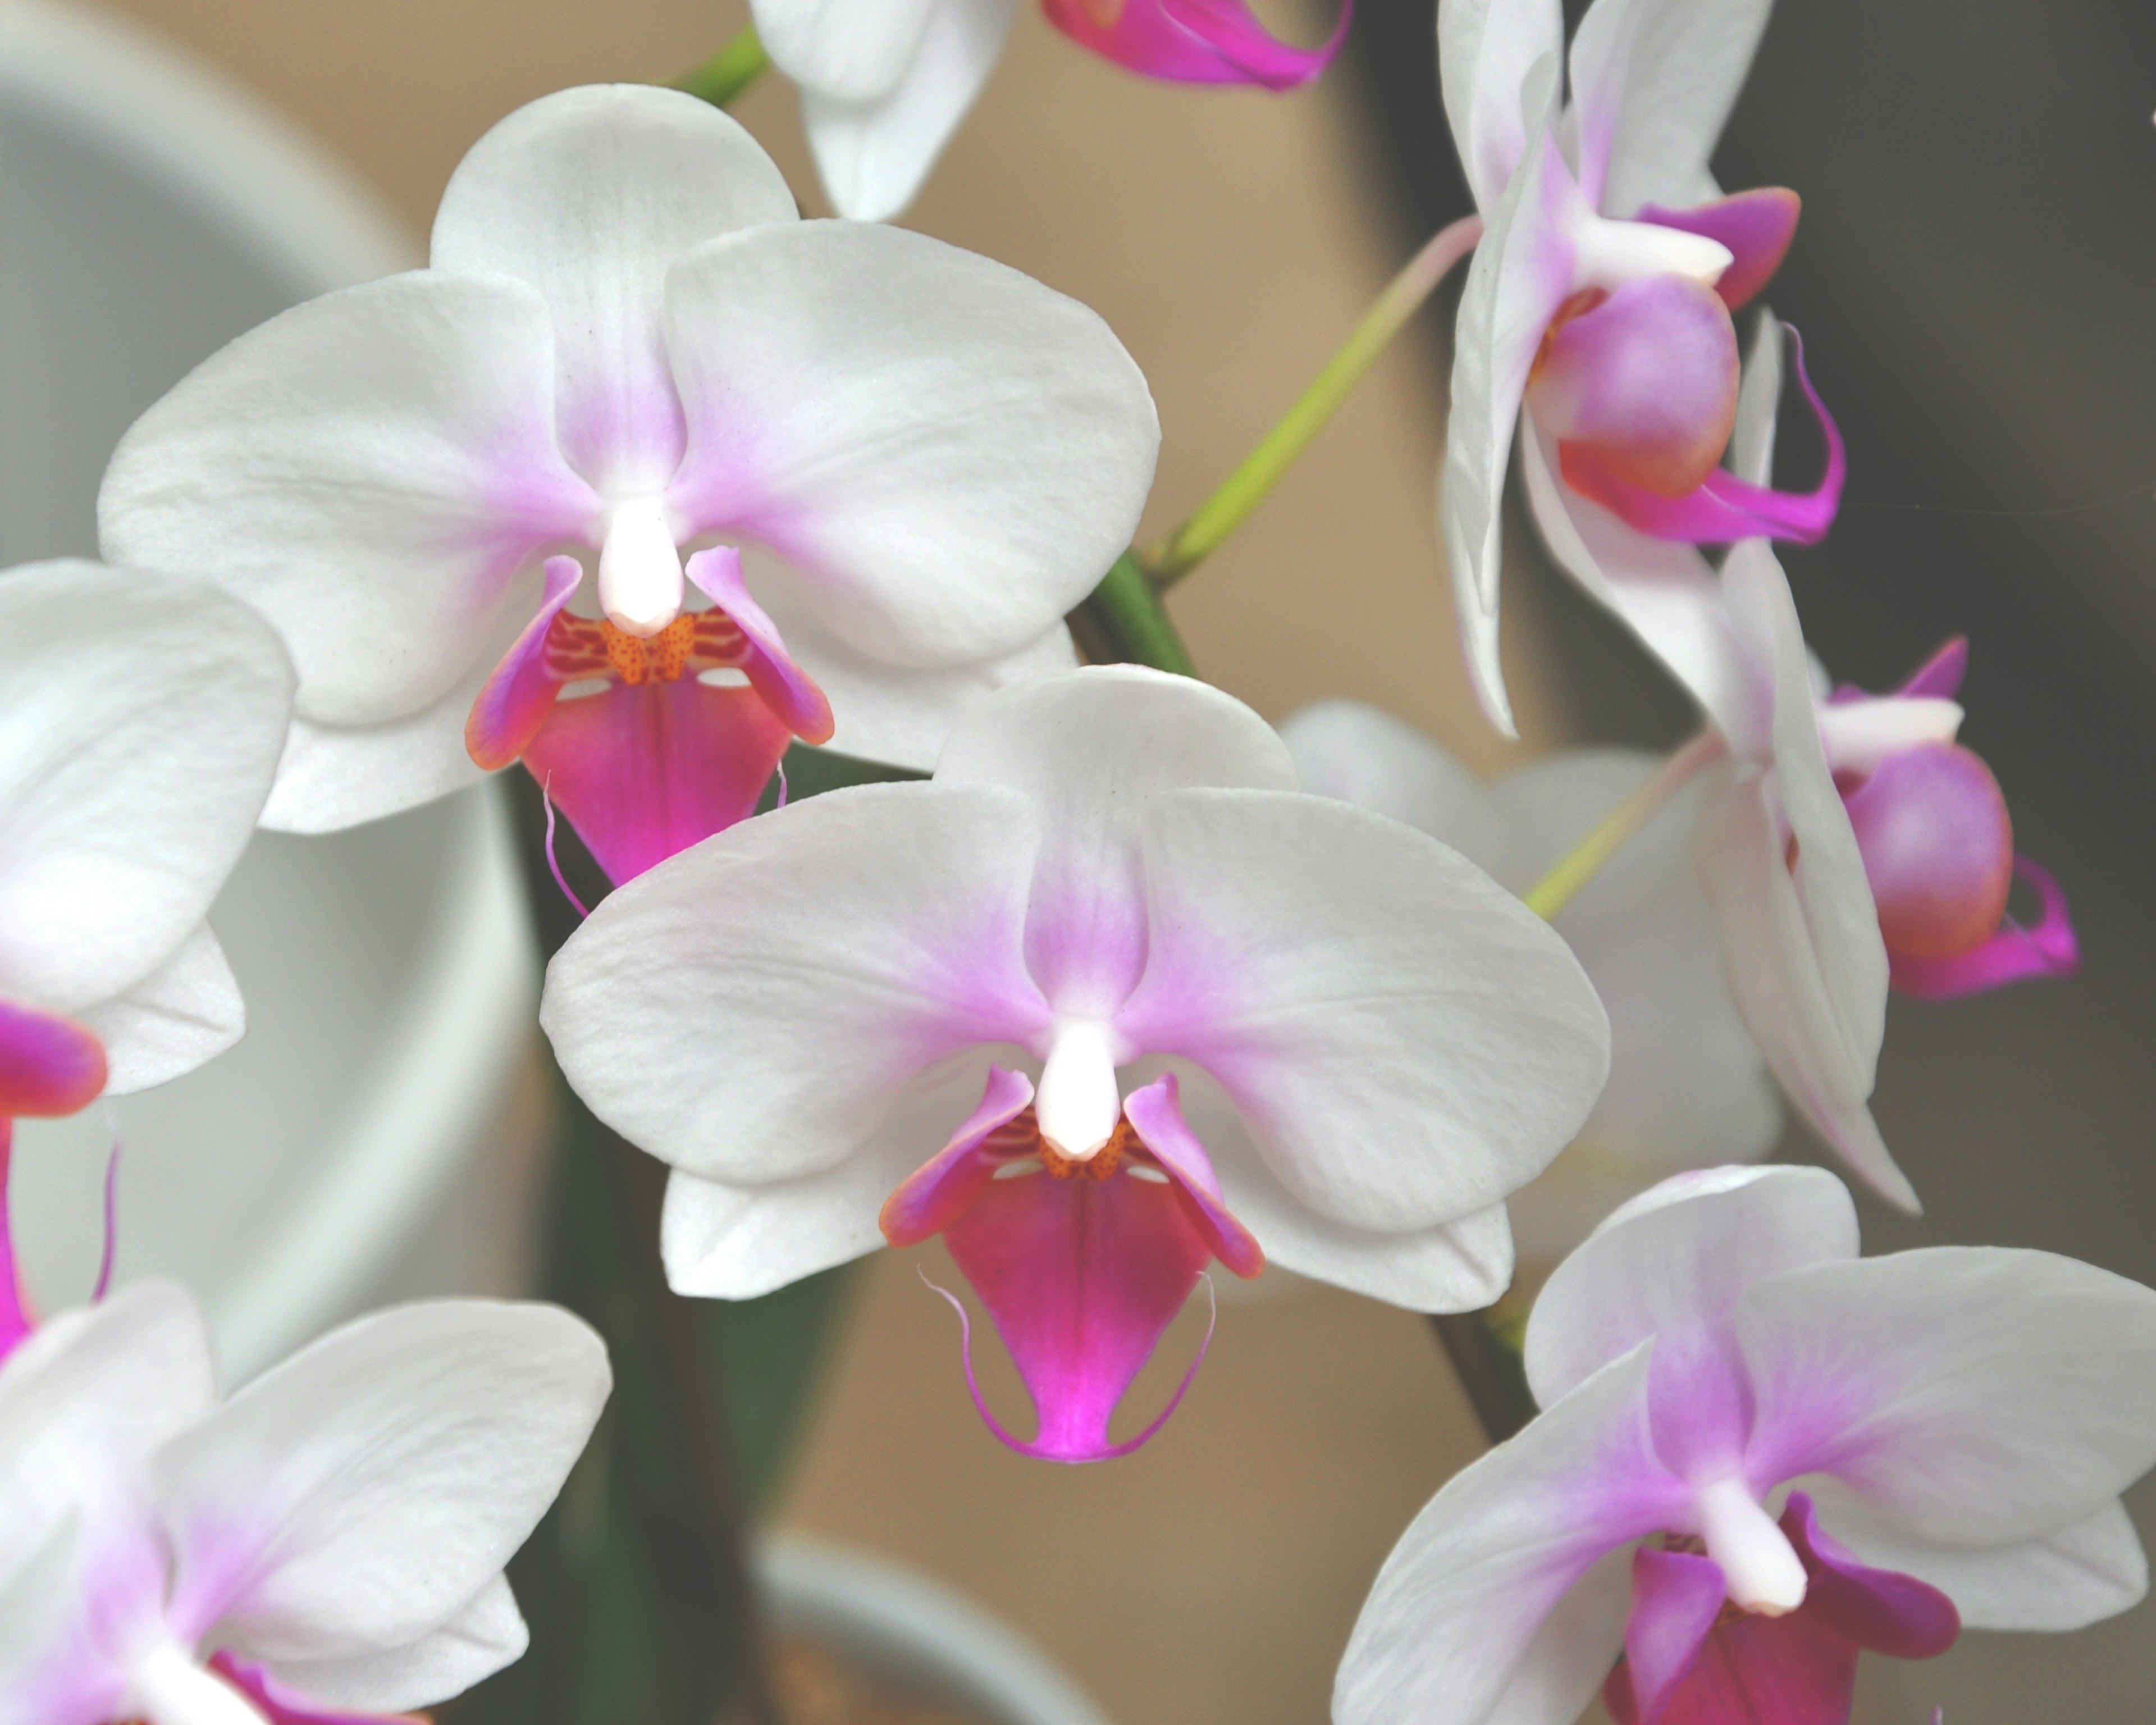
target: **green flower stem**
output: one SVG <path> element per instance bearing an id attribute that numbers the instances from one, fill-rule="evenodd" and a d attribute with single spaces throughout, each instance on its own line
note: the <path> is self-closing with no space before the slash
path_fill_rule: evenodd
<path id="1" fill-rule="evenodd" d="M 1473 249 L 1482 234 L 1482 218 L 1471 214 L 1440 230 L 1383 291 L 1341 347 L 1282 418 L 1220 487 L 1165 542 L 1145 553 L 1143 564 L 1154 582 L 1163 588 L 1183 577 L 1224 542 L 1279 482 L 1347 398 L 1380 355 L 1454 266 Z"/>
<path id="2" fill-rule="evenodd" d="M 746 26 L 708 60 L 678 81 L 676 87 L 717 107 L 726 108 L 757 79 L 772 64 L 753 23 Z"/>
<path id="3" fill-rule="evenodd" d="M 1191 677 L 1198 675 L 1193 662 L 1155 588 L 1140 566 L 1136 553 L 1127 552 L 1116 561 L 1093 593 L 1070 618 L 1073 631 L 1087 659 L 1093 663 L 1136 663 Z"/>
<path id="4" fill-rule="evenodd" d="M 1657 772 L 1637 788 L 1522 896 L 1527 906 L 1547 921 L 1553 921 L 1609 861 L 1685 784 L 1723 754 L 1727 747 L 1718 732 L 1704 730 L 1673 753 Z"/>
<path id="5" fill-rule="evenodd" d="M 1525 1317 L 1507 1294 L 1496 1304 L 1478 1312 L 1435 1315 L 1431 1322 L 1473 1409 L 1493 1445 L 1513 1436 L 1533 1418 L 1537 1409 L 1527 1378 L 1523 1358 Z"/>

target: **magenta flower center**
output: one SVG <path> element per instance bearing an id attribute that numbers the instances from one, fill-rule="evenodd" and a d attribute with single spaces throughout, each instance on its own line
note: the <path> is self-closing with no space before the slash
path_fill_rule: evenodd
<path id="1" fill-rule="evenodd" d="M 1956 744 L 1936 742 L 1896 752 L 1858 782 L 1841 786 L 1889 951 L 1895 957 L 1942 960 L 1971 952 L 1993 937 L 2005 911 L 2014 872 L 2013 833 L 2006 802 L 1993 774 L 1979 757 Z"/>

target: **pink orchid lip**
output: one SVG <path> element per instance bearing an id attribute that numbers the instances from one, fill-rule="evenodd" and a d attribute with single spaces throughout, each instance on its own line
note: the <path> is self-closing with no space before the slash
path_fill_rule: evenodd
<path id="1" fill-rule="evenodd" d="M 103 1093 L 108 1077 L 106 1054 L 100 1040 L 86 1028 L 63 1016 L 0 998 L 0 1117 L 58 1117 L 78 1112 Z"/>
<path id="2" fill-rule="evenodd" d="M 1634 1555 L 1634 1603 L 1625 1630 L 1625 1658 L 1610 1671 L 1602 1694 L 1618 1725 L 1847 1725 L 1860 1650 L 1911 1660 L 1935 1657 L 1952 1645 L 1960 1633 L 1959 1615 L 1948 1596 L 1911 1576 L 1865 1566 L 1820 1529 L 1810 1497 L 1793 1492 L 1779 1526 L 1806 1570 L 1805 1601 L 1780 1618 L 1734 1612 L 1723 1601 L 1722 1570 L 1711 1559 L 1684 1548 L 1641 1547 Z"/>
<path id="3" fill-rule="evenodd" d="M 521 757 L 567 817 L 610 879 L 619 884 L 752 814 L 790 742 L 827 742 L 834 730 L 830 706 L 820 690 L 786 651 L 776 626 L 747 593 L 737 550 L 723 546 L 695 554 L 685 572 L 713 603 L 708 610 L 683 613 L 649 639 L 629 635 L 608 622 L 577 616 L 567 609 L 583 577 L 580 563 L 564 555 L 547 560 L 542 603 L 476 698 L 465 728 L 468 752 L 480 767 L 495 771 Z M 715 687 L 701 682 L 699 672 L 722 669 L 741 672 L 747 687 Z M 559 697 L 567 685 L 588 680 L 607 683 L 604 693 L 564 703 Z"/>
<path id="4" fill-rule="evenodd" d="M 1635 220 L 1712 239 L 1728 249 L 1733 260 L 1715 285 L 1717 295 L 1732 313 L 1753 300 L 1779 268 L 1793 241 L 1802 208 L 1799 194 L 1784 187 L 1764 187 L 1734 194 L 1687 210 L 1673 211 L 1651 204 L 1641 207 Z"/>
<path id="5" fill-rule="evenodd" d="M 943 1149 L 891 1194 L 880 1223 L 892 1245 L 912 1245 L 938 1233 L 986 1307 L 1036 1407 L 1040 1430 L 1030 1443 L 1012 1435 L 987 1408 L 973 1371 L 970 1321 L 959 1301 L 964 1372 L 978 1413 L 998 1439 L 1019 1453 L 1070 1464 L 1112 1459 L 1142 1447 L 1178 1406 L 1209 1346 L 1211 1328 L 1164 1410 L 1134 1439 L 1112 1442 L 1108 1424 L 1127 1390 L 1214 1259 L 1245 1277 L 1263 1269 L 1262 1250 L 1226 1208 L 1204 1149 L 1182 1122 L 1173 1074 L 1134 1093 L 1109 1145 L 1085 1162 L 1061 1158 L 1042 1140 L 1032 1112 L 1033 1086 L 1022 1075 L 993 1068 L 979 1106 Z"/>
<path id="6" fill-rule="evenodd" d="M 1612 478 L 1665 498 L 1680 498 L 1697 489 L 1714 472 L 1734 427 L 1740 378 L 1739 355 L 1729 312 L 1712 289 L 1682 275 L 1659 274 L 1575 296 L 1547 331 L 1534 365 L 1527 398 L 1537 424 L 1558 438 L 1561 450 L 1589 454 Z"/>
<path id="7" fill-rule="evenodd" d="M 23 1284 L 13 1245 L 10 1195 L 13 1122 L 0 1116 L 0 1363 L 36 1328 L 36 1317 Z"/>
<path id="8" fill-rule="evenodd" d="M 2006 912 L 2005 889 L 1999 893 L 1999 914 L 1987 924 L 1988 936 L 1959 952 L 1929 956 L 1889 943 L 1891 985 L 1912 998 L 1936 1001 L 1961 998 L 2029 980 L 2063 979 L 2078 972 L 2081 952 L 2066 896 L 2052 874 L 2026 857 L 2010 854 L 2010 881 L 2019 880 L 2037 896 L 2041 912 L 2035 925 L 2025 927 Z M 1951 700 L 1958 696 L 1968 669 L 1969 649 L 1966 636 L 1947 639 L 1895 692 L 1902 698 Z M 1830 706 L 1879 699 L 1853 685 L 1841 685 L 1830 696 Z"/>
<path id="9" fill-rule="evenodd" d="M 1344 0 L 1335 28 L 1323 43 L 1313 49 L 1298 49 L 1271 35 L 1241 0 L 1044 0 L 1044 12 L 1052 24 L 1083 47 L 1129 69 L 1164 81 L 1199 84 L 1244 84 L 1282 92 L 1317 79 L 1338 53 L 1353 18 L 1353 0 Z"/>
<path id="10" fill-rule="evenodd" d="M 1843 793 L 1890 956 L 1928 963 L 1957 958 L 1984 945 L 1999 929 L 2015 871 L 2012 827 L 2005 798 L 1988 766 L 1974 752 L 1958 744 L 1934 742 L 1896 750 Z"/>
<path id="11" fill-rule="evenodd" d="M 1846 449 L 1836 424 L 1810 382 L 1799 341 L 1795 343 L 1795 374 L 1827 442 L 1827 471 L 1816 488 L 1809 493 L 1783 492 L 1748 482 L 1717 467 L 1697 489 L 1679 498 L 1662 496 L 1619 475 L 1592 449 L 1559 444 L 1559 465 L 1566 485 L 1648 536 L 1686 544 L 1727 544 L 1750 538 L 1768 538 L 1804 544 L 1815 543 L 1826 536 L 1837 511 L 1846 475 Z"/>

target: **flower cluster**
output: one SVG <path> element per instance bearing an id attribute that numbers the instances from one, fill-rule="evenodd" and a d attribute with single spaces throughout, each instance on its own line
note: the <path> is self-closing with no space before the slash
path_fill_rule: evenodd
<path id="1" fill-rule="evenodd" d="M 1015 1363 L 1037 1417 L 1025 1436 L 973 1401 L 1011 1449 L 1067 1464 L 1126 1455 L 1162 1429 L 1199 1368 L 1147 1424 L 1122 1412 L 1132 1384 L 1209 1273 L 1295 1272 L 1423 1313 L 1476 1312 L 1544 1273 L 1519 1361 L 1539 1414 L 1432 1501 L 1380 1574 L 1339 1675 L 1337 1725 L 1565 1725 L 1599 1692 L 1622 1725 L 1845 1725 L 1859 1650 L 1926 1658 L 1972 1626 L 2061 1630 L 2126 1609 L 2148 1579 L 2119 1492 L 2156 1461 L 2156 1292 L 2048 1254 L 1956 1246 L 1862 1260 L 1851 1194 L 1824 1168 L 1763 1167 L 1789 1105 L 1871 1189 L 1917 1207 L 1869 1110 L 1890 988 L 1935 1000 L 2074 969 L 2076 942 L 2057 883 L 2018 854 L 1999 784 L 1958 737 L 1963 641 L 1884 696 L 1833 685 L 1809 650 L 1774 543 L 1825 537 L 1844 485 L 1845 449 L 1790 333 L 1762 307 L 1746 359 L 1737 331 L 1795 236 L 1794 193 L 1721 193 L 1706 165 L 1765 26 L 1764 0 L 1594 0 L 1568 49 L 1555 0 L 1440 0 L 1442 93 L 1479 213 L 1435 242 L 1366 327 L 1392 330 L 1479 232 L 1458 316 L 1442 515 L 1471 676 L 1493 722 L 1511 726 L 1497 655 L 1499 521 L 1511 468 L 1553 560 L 1625 624 L 1699 707 L 1699 735 L 1667 759 L 1588 749 L 1480 785 L 1434 743 L 1351 700 L 1270 724 L 1164 649 L 1081 667 L 1065 617 L 1089 603 L 1173 644 L 1157 591 L 1199 554 L 1132 552 L 1160 437 L 1144 377 L 1088 309 L 993 261 L 892 227 L 983 82 L 1015 0 L 754 0 L 762 52 L 795 81 L 837 220 L 809 221 L 748 131 L 695 95 L 637 85 L 567 90 L 510 114 L 470 150 L 443 195 L 428 266 L 301 305 L 216 353 L 128 431 L 100 494 L 100 562 L 49 562 L 0 578 L 0 1725 L 347 1725 L 449 1698 L 519 1656 L 526 1633 L 502 1573 L 584 1450 L 609 1391 L 606 1345 L 557 1307 L 447 1301 L 363 1317 L 220 1400 L 202 1317 L 181 1289 L 139 1283 L 39 1323 L 4 1225 L 11 1125 L 178 1076 L 240 1035 L 240 993 L 205 919 L 253 829 L 336 829 L 423 803 L 520 762 L 614 885 L 551 963 L 539 1019 L 583 1106 L 670 1172 L 655 1250 L 675 1294 L 749 1300 L 875 1250 L 941 1240 Z M 1236 0 L 1045 0 L 1066 35 L 1155 78 L 1291 89 L 1337 49 L 1284 44 Z M 1785 350 L 1827 455 L 1810 490 L 1772 484 Z M 783 757 L 825 745 L 885 768 L 881 778 L 788 803 Z"/>

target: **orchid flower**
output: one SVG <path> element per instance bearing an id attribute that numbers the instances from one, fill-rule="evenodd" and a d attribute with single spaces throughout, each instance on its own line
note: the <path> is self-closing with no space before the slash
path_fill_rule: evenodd
<path id="1" fill-rule="evenodd" d="M 1934 999 L 2074 969 L 2078 951 L 2062 895 L 2046 872 L 2015 855 L 2005 802 L 1984 762 L 1955 742 L 1964 649 L 1952 644 L 1897 693 L 1876 697 L 1830 687 L 1807 650 L 1786 576 L 1763 539 L 1734 546 L 1717 572 L 1691 547 L 1668 546 L 1656 580 L 1604 588 L 1604 598 L 1702 706 L 1728 754 L 1707 785 L 1694 861 L 1717 917 L 1730 987 L 1746 1026 L 1787 1093 L 1820 1133 L 1884 1197 L 1913 1210 L 1917 1199 L 1869 1115 L 1890 983 Z M 1738 472 L 1763 472 L 1770 462 L 1780 375 L 1779 327 L 1768 318 L 1748 367 L 1732 451 Z M 2041 922 L 2025 930 L 2006 916 L 2007 891 L 2017 873 L 2036 886 L 2046 906 Z M 1552 542 L 1584 580 L 1599 567 L 1584 537 Z"/>
<path id="2" fill-rule="evenodd" d="M 188 1071 L 236 1041 L 245 1023 L 240 993 L 205 917 L 251 834 L 284 744 L 293 690 L 292 668 L 274 631 L 245 608 L 215 588 L 74 560 L 24 566 L 0 574 L 0 1118 L 72 1114 L 103 1093 L 127 1094 Z"/>
<path id="3" fill-rule="evenodd" d="M 1512 1258 L 1502 1203 L 1575 1135 L 1607 1070 L 1607 1023 L 1563 942 L 1462 857 L 1409 827 L 1298 790 L 1286 746 L 1249 708 L 1201 683 L 1132 667 L 1101 667 L 1003 691 L 957 722 L 930 783 L 858 787 L 790 806 L 706 843 L 607 899 L 552 963 L 541 1015 L 570 1081 L 602 1120 L 672 1167 L 662 1247 L 674 1287 L 687 1294 L 748 1298 L 870 1250 L 942 1235 L 1009 1348 L 1040 1419 L 1025 1452 L 1074 1462 L 1122 1452 L 1107 1430 L 1116 1404 L 1213 1260 L 1247 1277 L 1266 1260 L 1426 1312 L 1486 1305 L 1506 1286 Z"/>
<path id="4" fill-rule="evenodd" d="M 906 231 L 798 219 L 778 171 L 737 123 L 689 95 L 644 86 L 604 86 L 552 95 L 501 121 L 459 165 L 437 213 L 430 267 L 326 295 L 241 336 L 152 408 L 122 440 L 100 496 L 100 531 L 111 554 L 216 580 L 259 609 L 282 632 L 299 668 L 296 721 L 264 820 L 290 830 L 333 829 L 431 799 L 522 757 L 617 880 L 750 814 L 792 737 L 926 768 L 955 711 L 1007 680 L 1073 663 L 1063 619 L 1127 546 L 1151 480 L 1158 426 L 1142 377 L 1092 312 L 1003 266 Z"/>
<path id="5" fill-rule="evenodd" d="M 1542 1414 L 1519 1435 L 1455 1477 L 1424 1510 L 1385 1563 L 1351 1640 L 1334 1692 L 1336 1725 L 1571 1725 L 1599 1687 L 1624 1725 L 1845 1725 L 1858 1649 L 1910 1659 L 1940 1653 L 1963 1627 L 2065 1630 L 2126 1610 L 2147 1591 L 2147 1563 L 2118 1493 L 2156 1462 L 2156 1292 L 2101 1270 L 2041 1251 L 1943 1247 L 1862 1260 L 1848 1190 L 1822 1169 L 1777 1167 L 1679 1175 L 1614 1214 L 1548 1281 L 1527 1323 L 1525 1369 Z"/>
<path id="6" fill-rule="evenodd" d="M 1507 1202 L 1515 1240 L 1522 1263 L 1548 1269 L 1624 1201 L 1676 1171 L 1764 1157 L 1779 1138 L 1783 1118 L 1773 1085 L 1728 996 L 1712 912 L 1695 878 L 1688 851 L 1699 809 L 1696 790 L 1675 798 L 1553 921 L 1601 998 L 1611 1026 L 1611 1076 L 1579 1134 L 1551 1167 Z M 1455 848 L 1510 890 L 1524 893 L 1608 811 L 1651 776 L 1653 757 L 1620 748 L 1569 751 L 1535 762 L 1485 787 L 1438 745 L 1389 716 L 1359 702 L 1331 700 L 1293 714 L 1281 725 L 1306 790 L 1338 798 L 1409 824 Z"/>
<path id="7" fill-rule="evenodd" d="M 593 1426 L 610 1384 L 603 1346 L 582 1322 L 552 1307 L 453 1300 L 408 1306 L 366 1317 L 318 1342 L 218 1404 L 203 1322 L 182 1289 L 149 1281 L 48 1322 L 0 1363 L 0 1725 L 359 1725 L 451 1697 L 521 1656 L 527 1636 L 502 1569 L 557 1491 Z"/>
<path id="8" fill-rule="evenodd" d="M 1810 495 L 1785 495 L 1720 466 L 1735 420 L 1740 367 L 1732 317 L 1769 280 L 1792 241 L 1799 200 L 1779 187 L 1722 197 L 1707 164 L 1764 29 L 1766 0 L 1595 0 L 1569 49 L 1570 102 L 1562 100 L 1563 23 L 1558 0 L 1440 0 L 1437 28 L 1443 95 L 1453 135 L 1486 230 L 1464 288 L 1456 337 L 1443 496 L 1443 523 L 1471 672 L 1487 713 L 1510 734 L 1512 726 L 1497 655 L 1502 495 L 1516 424 L 1526 462 L 1548 469 L 1537 520 L 1589 504 L 1653 544 L 1728 543 L 1754 536 L 1815 542 L 1831 525 L 1845 469 L 1840 438 L 1815 396 L 1811 398 L 1830 446 L 1827 475 Z"/>
<path id="9" fill-rule="evenodd" d="M 881 222 L 900 214 L 912 200 L 984 85 L 1019 9 L 1018 0 L 751 0 L 757 29 L 773 63 L 800 87 L 805 129 L 825 187 L 842 216 Z M 1333 33 L 1317 49 L 1298 49 L 1269 34 L 1243 0 L 1043 0 L 1044 11 L 1059 30 L 1106 59 L 1149 77 L 1184 84 L 1240 84 L 1285 91 L 1315 80 L 1337 54 L 1349 23 L 1353 0 L 1344 0 Z"/>

